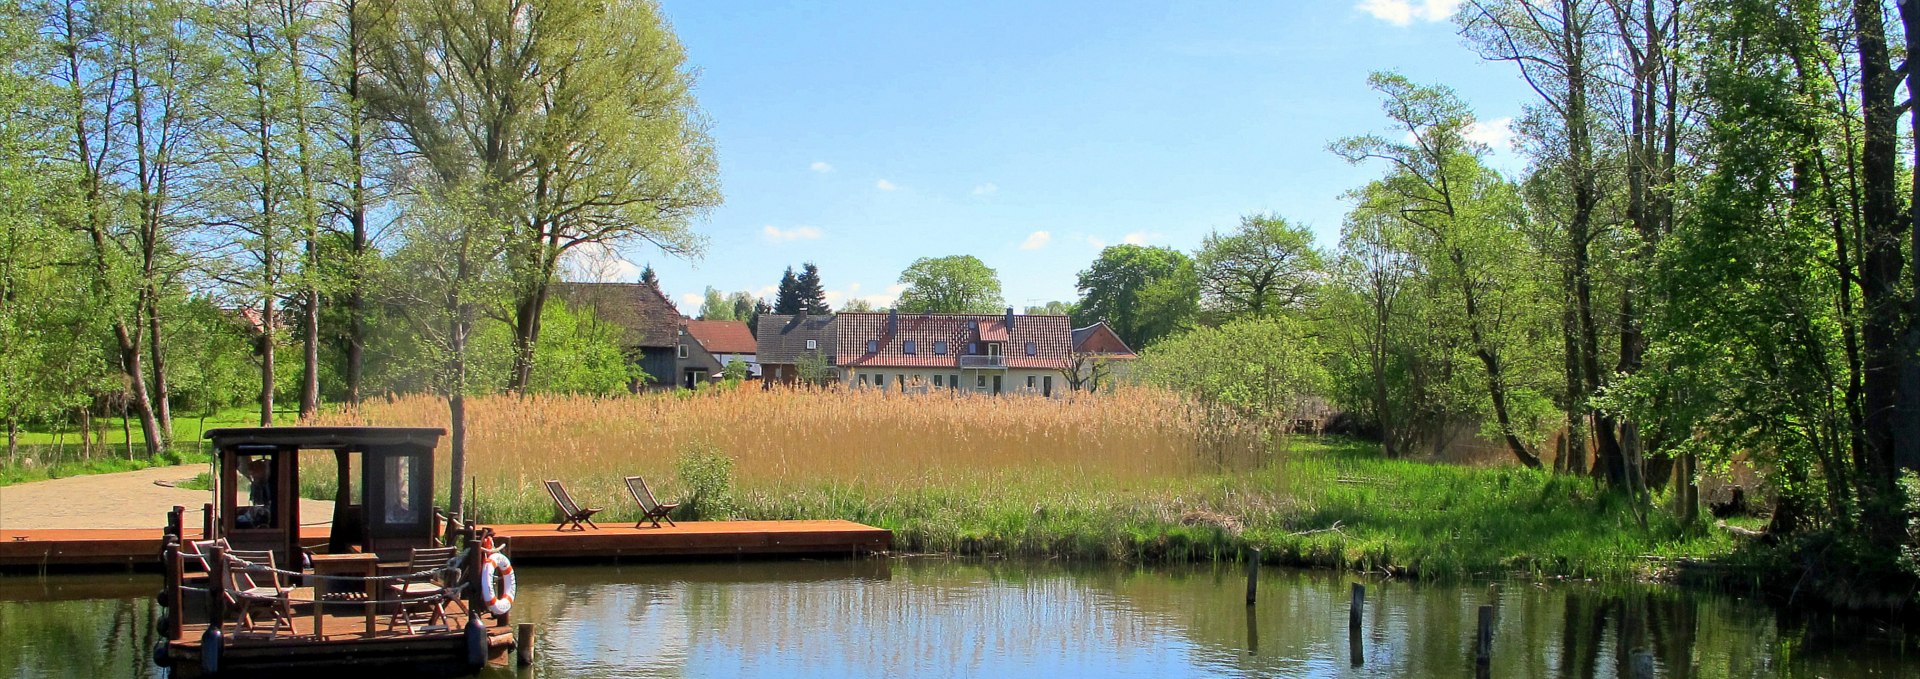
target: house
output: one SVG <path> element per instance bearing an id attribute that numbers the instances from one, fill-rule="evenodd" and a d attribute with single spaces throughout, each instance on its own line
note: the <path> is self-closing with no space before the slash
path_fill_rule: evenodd
<path id="1" fill-rule="evenodd" d="M 834 361 L 842 380 L 851 387 L 910 391 L 952 390 L 988 394 L 1023 393 L 1053 396 L 1067 392 L 1063 370 L 1069 368 L 1072 345 L 1071 324 L 1066 316 L 1018 315 L 1010 307 L 1004 315 L 954 314 L 842 313 L 835 318 L 837 340 Z"/>
<path id="2" fill-rule="evenodd" d="M 826 380 L 838 379 L 834 367 L 837 322 L 834 315 L 811 315 L 802 313 L 795 315 L 764 314 L 758 317 L 755 340 L 756 354 L 763 378 L 768 383 L 794 384 L 802 377 L 801 369 L 810 363 L 824 369 L 828 373 L 820 377 Z"/>
<path id="3" fill-rule="evenodd" d="M 746 363 L 750 379 L 761 377 L 761 369 L 757 357 L 756 338 L 745 322 L 733 321 L 688 320 L 684 324 L 687 333 L 682 339 L 689 338 L 721 366 L 736 362 Z"/>
<path id="4" fill-rule="evenodd" d="M 647 382 L 630 385 L 635 392 L 644 387 L 669 388 L 683 382 L 686 371 L 682 369 L 680 357 L 684 319 L 675 305 L 652 286 L 641 283 L 591 283 L 557 282 L 551 285 L 550 292 L 571 307 L 589 309 L 597 319 L 619 329 L 621 348 L 650 378 Z M 719 363 L 707 364 L 716 372 L 719 368 Z"/>
<path id="5" fill-rule="evenodd" d="M 1071 331 L 1073 348 L 1071 358 L 1073 376 L 1071 380 L 1073 388 L 1094 391 L 1113 385 L 1116 379 L 1126 376 L 1130 371 L 1130 362 L 1139 357 L 1104 320 L 1091 325 Z"/>

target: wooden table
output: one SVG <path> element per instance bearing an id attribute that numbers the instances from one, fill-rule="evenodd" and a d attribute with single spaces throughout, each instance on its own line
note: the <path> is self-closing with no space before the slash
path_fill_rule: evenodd
<path id="1" fill-rule="evenodd" d="M 313 573 L 318 576 L 338 576 L 347 575 L 370 578 L 377 575 L 378 555 L 370 553 L 348 553 L 344 554 L 316 554 L 311 557 Z M 330 580 L 315 578 L 315 619 L 314 628 L 315 636 L 324 638 L 324 607 L 328 594 L 333 589 Z M 376 612 L 375 602 L 378 598 L 378 581 L 368 579 L 366 583 L 365 624 L 366 635 L 370 637 L 375 634 Z"/>

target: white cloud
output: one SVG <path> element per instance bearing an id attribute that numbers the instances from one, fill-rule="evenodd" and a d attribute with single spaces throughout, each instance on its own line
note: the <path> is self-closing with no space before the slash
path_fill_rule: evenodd
<path id="1" fill-rule="evenodd" d="M 814 161 L 809 167 L 810 171 L 821 173 L 828 173 L 833 171 L 834 169 L 832 165 L 824 161 Z"/>
<path id="2" fill-rule="evenodd" d="M 1086 236 L 1085 239 L 1094 249 L 1104 249 L 1107 244 L 1103 239 L 1093 236 Z"/>
<path id="3" fill-rule="evenodd" d="M 848 300 L 857 299 L 863 300 L 877 309 L 891 307 L 907 286 L 898 284 L 888 286 L 883 294 L 864 294 L 860 283 L 849 283 L 846 288 L 836 290 L 832 289 L 825 291 L 825 298 L 829 305 L 837 308 L 845 305 Z"/>
<path id="4" fill-rule="evenodd" d="M 1127 244 L 1136 245 L 1143 245 L 1147 243 L 1149 235 L 1142 231 L 1137 231 L 1128 234 L 1123 237 L 1123 242 Z"/>
<path id="5" fill-rule="evenodd" d="M 1512 124 L 1513 120 L 1510 116 L 1486 121 L 1477 121 L 1468 126 L 1462 134 L 1466 138 L 1486 145 L 1495 150 L 1507 150 L 1511 147 L 1513 135 Z"/>
<path id="6" fill-rule="evenodd" d="M 998 191 L 998 186 L 990 182 L 982 184 L 973 187 L 972 194 L 978 196 L 990 195 Z"/>
<path id="7" fill-rule="evenodd" d="M 885 191 L 892 191 L 898 189 L 897 185 L 885 179 L 881 179 L 876 182 L 875 187 L 880 190 Z"/>
<path id="8" fill-rule="evenodd" d="M 1439 22 L 1448 20 L 1455 14 L 1462 0 L 1362 0 L 1355 6 L 1358 10 L 1381 20 L 1397 26 L 1407 26 L 1415 21 L 1430 22 Z"/>
<path id="9" fill-rule="evenodd" d="M 813 240 L 818 239 L 823 235 L 820 229 L 809 226 L 798 226 L 788 229 L 781 229 L 772 225 L 766 225 L 761 232 L 767 241 L 780 242 L 799 240 Z"/>
<path id="10" fill-rule="evenodd" d="M 1036 250 L 1044 248 L 1050 244 L 1052 236 L 1047 230 L 1040 230 L 1032 233 L 1025 239 L 1019 247 L 1022 250 Z"/>
<path id="11" fill-rule="evenodd" d="M 677 299 L 682 313 L 687 313 L 691 312 L 696 313 L 699 308 L 705 303 L 704 295 L 692 293 L 681 293 Z"/>
<path id="12" fill-rule="evenodd" d="M 566 280 L 581 282 L 630 282 L 637 281 L 641 271 L 641 267 L 627 259 L 616 249 L 603 243 L 591 243 L 569 250 L 562 264 L 561 277 Z"/>

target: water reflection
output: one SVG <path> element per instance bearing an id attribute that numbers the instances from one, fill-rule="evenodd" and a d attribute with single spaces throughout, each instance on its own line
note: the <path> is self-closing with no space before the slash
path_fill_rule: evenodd
<path id="1" fill-rule="evenodd" d="M 539 660 L 530 670 L 494 669 L 487 677 L 762 676 L 775 677 L 990 676 L 1230 676 L 1441 677 L 1472 676 L 1477 606 L 1496 605 L 1492 677 L 1631 677 L 1636 654 L 1647 656 L 1660 677 L 1851 677 L 1920 675 L 1920 663 L 1892 631 L 1858 619 L 1798 616 L 1741 598 L 1652 587 L 1511 584 L 1500 587 L 1371 582 L 1358 634 L 1349 629 L 1349 578 L 1335 574 L 1267 571 L 1256 606 L 1244 605 L 1244 580 L 1233 566 L 1140 569 L 1026 563 L 877 559 L 583 567 L 531 566 L 521 570 L 515 618 L 540 625 Z M 85 578 L 0 577 L 0 677 L 149 676 L 153 576 L 94 576 Z"/>

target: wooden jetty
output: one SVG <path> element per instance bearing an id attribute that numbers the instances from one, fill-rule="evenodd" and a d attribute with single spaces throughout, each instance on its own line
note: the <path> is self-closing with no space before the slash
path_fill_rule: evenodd
<path id="1" fill-rule="evenodd" d="M 554 560 L 665 557 L 725 557 L 750 555 L 851 554 L 889 550 L 892 538 L 891 531 L 842 520 L 814 520 L 810 521 L 743 521 L 679 522 L 677 526 L 635 529 L 629 526 L 603 526 L 598 530 L 556 532 L 552 524 L 490 524 L 496 535 L 510 539 L 514 560 Z M 0 568 L 59 570 L 78 567 L 125 566 L 158 568 L 164 530 L 155 529 L 0 529 Z M 310 526 L 300 530 L 300 542 L 307 547 L 325 546 L 329 540 L 329 526 Z M 189 530 L 186 539 L 202 539 L 196 530 Z"/>

